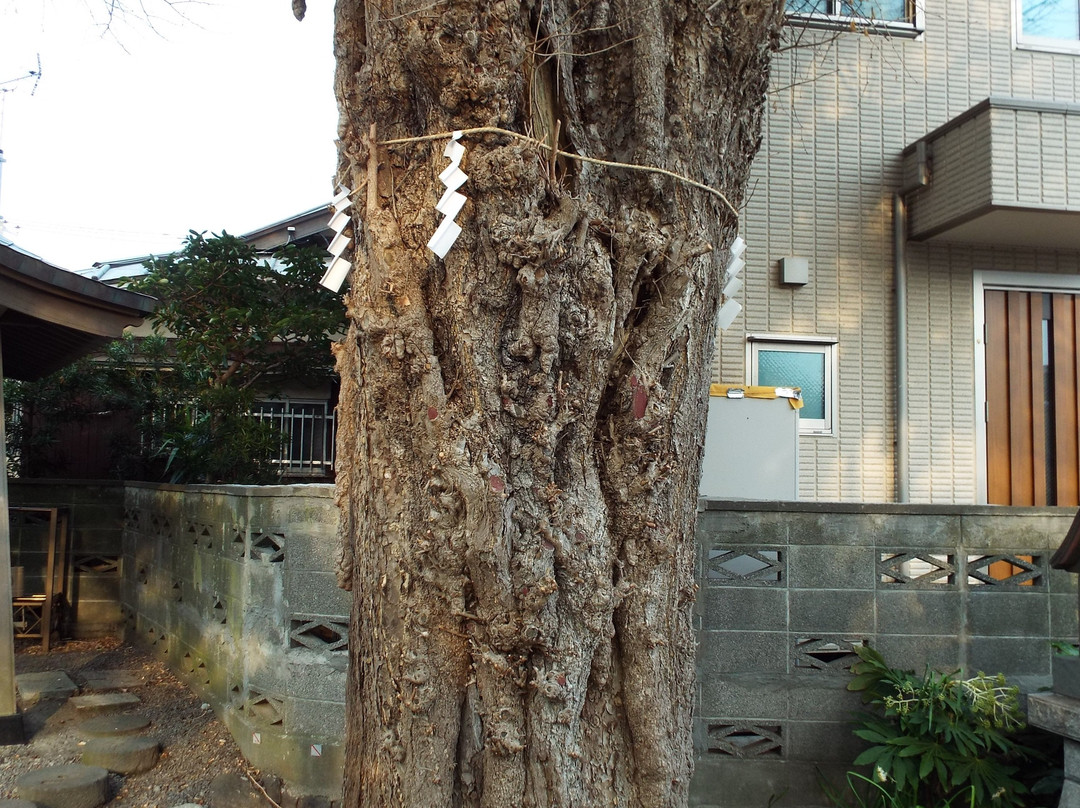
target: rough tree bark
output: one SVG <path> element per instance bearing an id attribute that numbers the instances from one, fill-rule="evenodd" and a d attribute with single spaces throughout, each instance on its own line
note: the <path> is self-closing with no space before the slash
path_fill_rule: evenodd
<path id="1" fill-rule="evenodd" d="M 576 161 L 499 133 L 466 135 L 464 233 L 443 261 L 428 251 L 446 139 L 385 145 L 385 141 L 491 126 L 558 143 L 560 152 L 663 168 L 716 188 L 738 207 L 758 142 L 769 60 L 781 19 L 777 0 L 338 0 L 335 37 L 341 117 L 339 183 L 354 189 L 354 267 L 346 300 L 351 326 L 336 358 L 342 378 L 338 455 L 342 585 L 354 593 L 350 647 L 345 798 L 347 806 L 685 806 L 692 763 L 694 525 L 709 370 L 724 265 L 738 219 L 719 197 L 668 176 Z"/>

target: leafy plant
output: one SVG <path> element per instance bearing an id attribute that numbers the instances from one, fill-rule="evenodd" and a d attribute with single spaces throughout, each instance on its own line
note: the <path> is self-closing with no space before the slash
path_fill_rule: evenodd
<path id="1" fill-rule="evenodd" d="M 1022 806 L 1027 789 L 1016 776 L 1017 764 L 1035 753 L 1010 736 L 1025 727 L 1016 687 L 1008 685 L 1002 675 L 991 677 L 982 673 L 967 679 L 926 670 L 923 675 L 890 667 L 879 652 L 865 645 L 855 649 L 861 660 L 851 669 L 855 675 L 847 689 L 862 692 L 863 701 L 878 709 L 860 718 L 855 734 L 872 745 L 854 760 L 856 766 L 871 766 L 873 778 L 861 778 L 874 786 L 861 796 L 858 805 L 893 808 L 937 808 L 970 804 L 980 806 Z"/>
<path id="2" fill-rule="evenodd" d="M 1073 657 L 1080 656 L 1080 648 L 1076 644 L 1059 641 L 1052 641 L 1051 646 L 1057 656 Z"/>
<path id="3" fill-rule="evenodd" d="M 110 425 L 109 474 L 122 478 L 183 482 L 266 483 L 277 478 L 272 462 L 283 442 L 282 430 L 250 416 L 255 399 L 275 398 L 284 382 L 316 386 L 334 379 L 329 338 L 344 330 L 344 311 L 337 296 L 317 284 L 323 270 L 323 250 L 288 246 L 269 259 L 259 256 L 249 244 L 226 233 L 211 237 L 192 232 L 180 253 L 150 261 L 148 274 L 129 282 L 131 288 L 157 297 L 161 303 L 154 316 L 158 336 L 124 339 L 110 344 L 102 355 L 79 362 L 35 383 L 4 383 L 9 415 L 7 426 L 12 472 L 24 477 L 45 476 L 67 468 L 64 450 L 75 426 L 93 430 L 100 424 Z"/>
<path id="4" fill-rule="evenodd" d="M 227 233 L 210 237 L 192 231 L 178 253 L 150 260 L 148 274 L 130 280 L 128 288 L 159 298 L 154 317 L 158 330 L 174 335 L 176 360 L 196 372 L 205 386 L 242 388 L 277 383 L 282 377 L 309 381 L 327 378 L 334 368 L 327 340 L 343 329 L 344 312 L 337 296 L 317 283 L 324 269 L 322 249 L 285 246 L 270 260 L 260 257 L 251 245 Z"/>
<path id="5" fill-rule="evenodd" d="M 847 772 L 848 794 L 842 793 L 822 779 L 822 787 L 828 799 L 836 805 L 845 808 L 911 808 L 903 799 L 903 795 L 899 795 L 886 788 L 882 783 L 855 772 Z M 970 787 L 966 790 L 959 790 L 949 799 L 939 805 L 925 806 L 925 808 L 976 808 L 974 788 Z"/>

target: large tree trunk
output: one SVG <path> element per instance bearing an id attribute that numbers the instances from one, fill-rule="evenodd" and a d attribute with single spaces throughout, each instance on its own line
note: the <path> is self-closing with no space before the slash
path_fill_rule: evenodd
<path id="1" fill-rule="evenodd" d="M 567 153 L 666 169 L 718 189 L 738 206 L 758 142 L 768 63 L 781 15 L 773 0 L 418 0 L 338 0 L 336 38 L 341 113 L 339 182 L 355 189 L 355 266 L 347 299 L 351 328 L 337 355 L 340 373 L 338 479 L 343 547 L 340 582 L 354 593 L 350 648 L 345 799 L 348 806 L 512 806 L 685 806 L 692 765 L 694 525 L 711 353 L 727 248 L 739 224 L 731 209 L 715 194 L 666 175 L 576 161 L 500 133 L 466 134 L 464 233 L 443 261 L 425 248 L 436 225 L 445 140 L 384 144 L 462 128 L 496 127 L 557 143 Z"/>

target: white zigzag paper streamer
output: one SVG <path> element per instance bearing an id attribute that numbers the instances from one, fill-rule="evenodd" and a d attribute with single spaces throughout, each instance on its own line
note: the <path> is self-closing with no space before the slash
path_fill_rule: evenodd
<path id="1" fill-rule="evenodd" d="M 447 189 L 435 209 L 445 217 L 440 223 L 427 245 L 440 259 L 444 258 L 461 233 L 461 228 L 455 221 L 456 216 L 462 209 L 468 198 L 457 191 L 469 178 L 460 168 L 461 161 L 465 154 L 465 146 L 459 141 L 463 134 L 460 130 L 453 132 L 451 140 L 444 151 L 444 156 L 450 159 L 450 164 L 438 177 Z"/>
<path id="2" fill-rule="evenodd" d="M 335 292 L 339 290 L 351 267 L 351 262 L 341 257 L 351 239 L 342 232 L 350 221 L 350 215 L 346 212 L 351 204 L 349 197 L 351 190 L 345 187 L 330 203 L 336 212 L 328 224 L 336 233 L 328 248 L 333 258 L 319 284 Z"/>

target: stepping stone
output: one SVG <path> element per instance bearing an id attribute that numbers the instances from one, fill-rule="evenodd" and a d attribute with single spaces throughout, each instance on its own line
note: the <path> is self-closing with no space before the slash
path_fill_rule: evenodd
<path id="1" fill-rule="evenodd" d="M 147 717 L 135 714 L 107 714 L 94 718 L 88 719 L 80 724 L 78 729 L 81 734 L 92 738 L 122 736 L 136 734 L 145 730 L 150 726 L 150 721 Z"/>
<path id="2" fill-rule="evenodd" d="M 109 738 L 97 738 L 87 742 L 82 755 L 83 765 L 97 766 L 122 774 L 135 774 L 151 770 L 158 762 L 160 747 L 158 740 L 144 736 L 126 736 Z"/>
<path id="3" fill-rule="evenodd" d="M 140 703 L 139 697 L 129 693 L 107 693 L 74 697 L 70 699 L 70 703 L 76 708 L 77 713 L 83 715 L 116 712 L 123 710 Z"/>
<path id="4" fill-rule="evenodd" d="M 82 677 L 85 681 L 84 690 L 117 690 L 141 687 L 144 683 L 135 673 L 125 670 L 104 670 L 100 671 L 83 672 Z"/>
<path id="5" fill-rule="evenodd" d="M 265 800 L 248 778 L 242 774 L 234 772 L 218 774 L 211 783 L 207 791 L 207 803 L 214 808 L 265 808 L 266 804 Z"/>
<path id="6" fill-rule="evenodd" d="M 34 802 L 46 808 L 96 808 L 106 802 L 108 771 L 103 768 L 70 764 L 48 767 L 29 772 L 16 778 L 16 791 L 19 798 Z"/>
<path id="7" fill-rule="evenodd" d="M 43 700 L 58 699 L 66 699 L 78 689 L 74 683 L 64 671 L 48 671 L 46 672 L 20 674 L 16 676 L 16 683 L 19 694 L 26 704 L 31 705 Z"/>
<path id="8" fill-rule="evenodd" d="M 37 808 L 36 803 L 27 800 L 19 799 L 0 799 L 0 808 Z"/>

